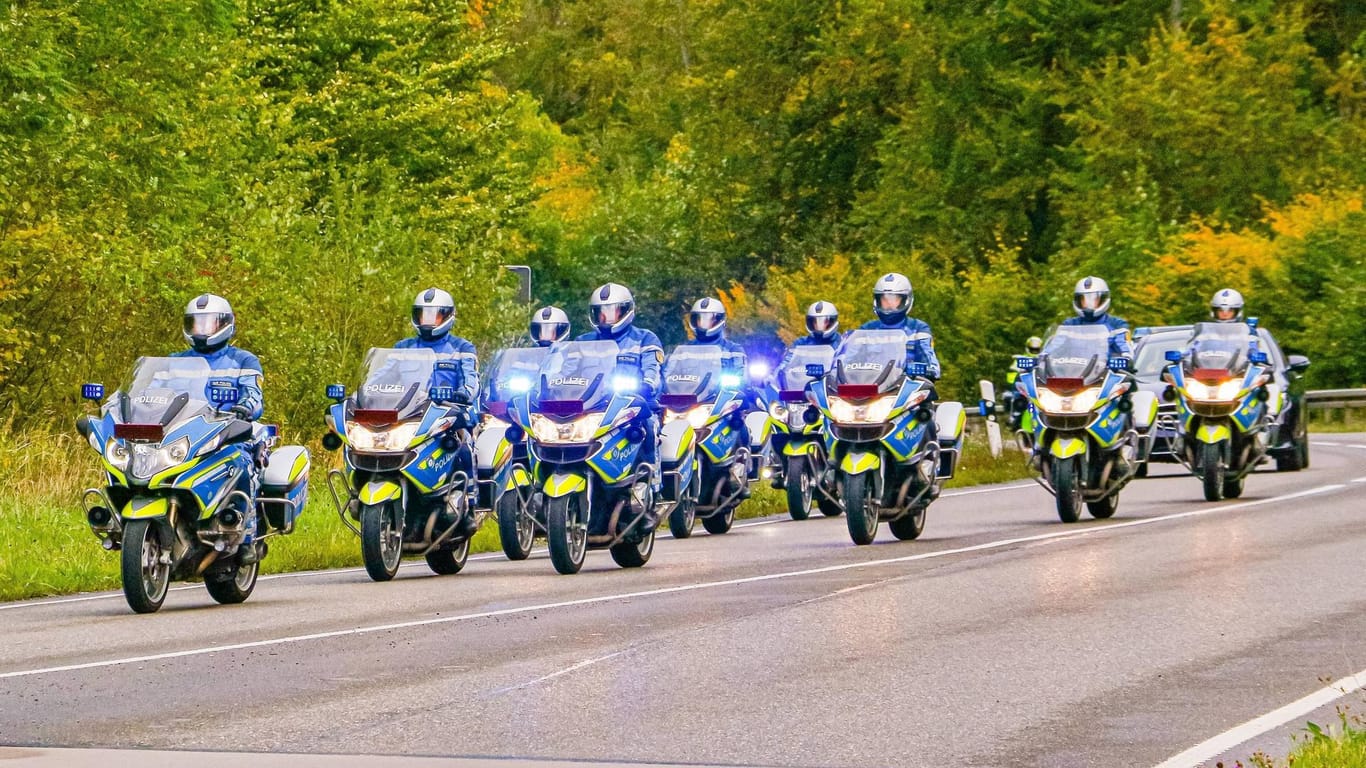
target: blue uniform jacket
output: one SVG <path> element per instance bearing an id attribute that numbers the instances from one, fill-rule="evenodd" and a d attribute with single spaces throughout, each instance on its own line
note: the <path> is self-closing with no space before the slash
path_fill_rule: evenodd
<path id="1" fill-rule="evenodd" d="M 236 347 L 226 345 L 217 351 L 209 353 L 201 353 L 193 349 L 186 350 L 173 354 L 172 357 L 189 358 L 197 357 L 206 360 L 216 377 L 235 380 L 238 391 L 238 404 L 249 408 L 247 418 L 254 421 L 262 416 L 264 403 L 261 383 L 263 372 L 260 362 L 254 354 Z"/>
<path id="2" fill-rule="evenodd" d="M 458 361 L 464 379 L 457 388 L 457 378 L 453 373 L 445 371 L 435 371 L 431 387 L 453 387 L 465 393 L 471 406 L 477 405 L 477 398 L 479 379 L 476 348 L 470 341 L 457 336 L 448 334 L 439 339 L 430 341 L 415 337 L 406 338 L 393 346 L 398 349 L 429 349 L 438 355 L 453 358 Z"/>
<path id="3" fill-rule="evenodd" d="M 1109 356 L 1114 357 L 1126 357 L 1132 359 L 1133 352 L 1129 337 L 1129 327 L 1128 322 L 1107 313 L 1097 316 L 1094 320 L 1088 321 L 1079 316 L 1074 316 L 1067 319 L 1061 324 L 1065 326 L 1103 325 L 1110 331 L 1109 342 Z"/>
<path id="4" fill-rule="evenodd" d="M 900 330 L 906 335 L 908 343 L 906 361 L 908 363 L 916 362 L 926 364 L 928 371 L 928 378 L 938 380 L 943 373 L 934 348 L 933 337 L 930 327 L 927 323 L 908 316 L 900 324 L 888 325 L 879 320 L 873 320 L 864 324 L 860 329 L 871 330 Z"/>
<path id="5" fill-rule="evenodd" d="M 622 354 L 635 354 L 639 356 L 643 388 L 642 394 L 652 405 L 656 403 L 662 380 L 661 367 L 664 357 L 662 344 L 656 335 L 651 331 L 632 326 L 616 336 L 601 333 L 596 330 L 585 333 L 577 337 L 576 341 L 594 341 L 603 340 L 616 342 Z"/>

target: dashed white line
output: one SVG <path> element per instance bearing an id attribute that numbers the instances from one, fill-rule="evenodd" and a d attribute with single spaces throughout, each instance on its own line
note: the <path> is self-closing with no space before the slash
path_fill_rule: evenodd
<path id="1" fill-rule="evenodd" d="M 1339 680 L 1300 699 L 1222 733 L 1159 764 L 1156 768 L 1193 768 L 1257 736 L 1311 712 L 1366 686 L 1366 669 Z"/>
<path id="2" fill-rule="evenodd" d="M 1213 515 L 1317 495 L 1344 488 L 1345 484 L 1331 484 L 1295 493 L 1240 503 L 1205 507 L 1200 509 L 1131 521 L 1094 525 L 1080 530 L 1074 529 L 993 541 L 971 546 L 927 552 L 904 556 L 753 576 L 585 598 L 434 618 L 421 619 L 276 638 L 58 666 L 0 673 L 0 679 L 27 677 L 71 671 L 124 665 L 360 635 L 418 627 L 424 627 L 640 598 L 674 594 L 739 585 L 927 560 L 1002 548 L 1030 542 L 1054 539 L 1077 538 L 1169 521 Z"/>

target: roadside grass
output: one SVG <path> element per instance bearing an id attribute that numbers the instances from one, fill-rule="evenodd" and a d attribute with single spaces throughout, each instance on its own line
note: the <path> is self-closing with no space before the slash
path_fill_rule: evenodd
<path id="1" fill-rule="evenodd" d="M 72 435 L 18 434 L 0 428 L 0 476 L 4 481 L 0 502 L 0 601 L 119 588 L 119 554 L 103 550 L 88 529 L 80 503 L 81 490 L 103 483 L 95 455 L 83 441 Z M 361 566 L 359 539 L 340 521 L 325 484 L 326 471 L 339 463 L 339 454 L 325 451 L 311 445 L 312 463 L 309 501 L 293 535 L 272 538 L 269 556 L 262 563 L 263 574 Z M 983 433 L 969 433 L 956 476 L 949 487 L 1016 480 L 1027 476 L 1022 456 L 1009 447 L 998 460 L 990 456 Z M 785 495 L 762 480 L 754 485 L 752 497 L 737 510 L 738 519 L 787 514 Z M 500 552 L 496 521 L 488 520 L 472 542 L 471 553 Z"/>
<path id="2" fill-rule="evenodd" d="M 1238 768 L 1326 768 L 1366 768 L 1366 724 L 1359 715 L 1354 715 L 1345 707 L 1338 707 L 1338 724 L 1326 727 L 1310 722 L 1302 735 L 1295 737 L 1296 745 L 1285 760 L 1277 760 L 1262 753 L 1253 754 L 1246 763 L 1237 761 Z"/>
<path id="3" fill-rule="evenodd" d="M 1325 433 L 1366 432 L 1366 409 L 1355 409 L 1353 410 L 1323 410 L 1309 411 L 1310 420 L 1309 426 L 1310 432 Z"/>

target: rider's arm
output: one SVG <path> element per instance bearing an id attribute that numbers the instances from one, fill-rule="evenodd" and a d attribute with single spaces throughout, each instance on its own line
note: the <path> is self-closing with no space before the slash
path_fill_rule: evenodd
<path id="1" fill-rule="evenodd" d="M 457 343 L 457 352 L 463 376 L 463 384 L 460 390 L 465 396 L 465 404 L 473 407 L 478 405 L 478 383 L 479 379 L 477 353 L 475 346 L 467 340 L 459 339 Z"/>
<path id="2" fill-rule="evenodd" d="M 929 325 L 920 321 L 918 329 L 909 331 L 908 339 L 912 341 L 917 363 L 922 361 L 927 367 L 927 377 L 933 380 L 938 380 L 942 374 L 942 370 L 934 348 L 933 337 Z"/>
<path id="3" fill-rule="evenodd" d="M 261 365 L 256 356 L 249 352 L 238 350 L 236 363 L 240 372 L 237 378 L 238 400 L 232 409 L 242 417 L 253 421 L 259 419 L 263 412 L 264 400 L 261 382 L 263 374 Z"/>
<path id="4" fill-rule="evenodd" d="M 642 394 L 652 403 L 656 400 L 660 391 L 661 379 L 661 364 L 663 357 L 662 343 L 652 331 L 644 331 L 639 344 L 639 350 L 643 389 Z"/>

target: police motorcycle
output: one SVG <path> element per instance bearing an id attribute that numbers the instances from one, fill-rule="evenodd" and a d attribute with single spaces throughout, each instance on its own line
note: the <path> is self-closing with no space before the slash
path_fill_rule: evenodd
<path id="1" fill-rule="evenodd" d="M 327 396 L 334 401 L 325 418 L 329 429 L 323 445 L 331 450 L 344 446 L 345 471 L 331 470 L 327 484 L 343 523 L 360 538 L 363 562 L 370 579 L 383 582 L 394 578 L 404 554 L 422 554 L 431 570 L 440 575 L 456 574 L 466 565 L 470 541 L 484 515 L 471 504 L 472 479 L 458 465 L 457 458 L 468 442 L 463 407 L 441 403 L 454 397 L 457 386 L 431 387 L 433 375 L 439 371 L 460 378 L 459 363 L 426 349 L 371 348 L 363 364 L 360 389 L 348 396 L 343 384 L 328 385 Z"/>
<path id="2" fill-rule="evenodd" d="M 835 353 L 832 347 L 823 345 L 793 347 L 790 355 L 775 373 L 770 383 L 768 414 L 771 427 L 769 450 L 774 460 L 774 469 L 785 490 L 789 515 L 795 520 L 808 519 L 813 501 L 825 516 L 837 516 L 842 512 L 834 472 L 829 471 L 829 458 L 832 441 L 820 409 L 807 405 L 807 387 L 831 368 Z"/>
<path id="3" fill-rule="evenodd" d="M 700 516 L 705 530 L 713 534 L 726 534 L 733 525 L 737 508 L 742 501 L 749 482 L 750 445 L 740 445 L 744 415 L 743 372 L 737 357 L 715 345 L 682 345 L 675 348 L 664 361 L 661 400 L 663 411 L 660 454 L 664 481 L 663 498 L 674 504 L 669 517 L 670 533 L 677 539 L 691 536 L 695 519 Z"/>
<path id="4" fill-rule="evenodd" d="M 226 412 L 238 399 L 237 380 L 217 378 L 206 360 L 189 357 L 141 357 L 135 365 L 130 381 L 110 396 L 97 415 L 77 418 L 77 430 L 101 456 L 108 486 L 85 490 L 82 500 L 89 525 L 106 550 L 120 551 L 123 592 L 130 607 L 137 613 L 151 613 L 161 608 L 172 580 L 202 579 L 212 599 L 223 604 L 243 603 L 253 591 L 269 537 L 292 533 L 307 500 L 308 450 L 299 446 L 276 446 L 275 427 L 239 419 Z M 257 519 L 253 544 L 256 556 L 243 563 L 249 513 L 254 507 Z M 82 397 L 97 402 L 105 398 L 102 384 L 85 384 Z M 244 475 L 252 477 L 250 494 L 238 488 Z"/>
<path id="5" fill-rule="evenodd" d="M 508 348 L 499 353 L 488 370 L 484 397 L 481 401 L 481 420 L 474 442 L 478 508 L 489 511 L 496 516 L 502 549 L 510 560 L 519 561 L 529 557 L 536 535 L 545 533 L 544 520 L 537 517 L 532 505 L 533 490 L 529 457 L 525 431 L 514 424 L 509 408 L 513 399 L 530 391 L 535 384 L 541 366 L 550 351 L 547 347 Z"/>
<path id="6" fill-rule="evenodd" d="M 833 440 L 829 458 L 851 538 L 858 545 L 871 544 L 881 520 L 887 520 L 894 536 L 903 540 L 916 539 L 923 531 L 928 505 L 938 496 L 944 482 L 953 476 L 959 456 L 965 416 L 962 404 L 945 400 L 935 408 L 930 401 L 933 388 L 923 363 L 906 363 L 907 341 L 902 331 L 858 330 L 851 332 L 835 355 L 832 368 L 810 386 L 809 398 L 825 418 Z M 931 434 L 929 422 L 935 422 L 937 436 Z"/>
<path id="7" fill-rule="evenodd" d="M 608 548 L 614 561 L 622 567 L 639 567 L 648 562 L 654 547 L 657 518 L 655 512 L 657 501 L 651 482 L 654 468 L 639 460 L 646 431 L 636 422 L 650 405 L 641 395 L 640 362 L 636 354 L 621 354 L 615 341 L 565 341 L 552 346 L 531 392 L 515 397 L 510 410 L 516 424 L 530 437 L 529 452 L 532 458 L 534 503 L 543 506 L 550 560 L 559 574 L 578 573 L 589 549 Z"/>
<path id="8" fill-rule="evenodd" d="M 1017 390 L 1029 400 L 1034 433 L 1017 432 L 1022 451 L 1028 452 L 1030 465 L 1040 476 L 1034 479 L 1055 496 L 1058 515 L 1065 524 L 1078 521 L 1083 501 L 1094 519 L 1110 518 L 1118 508 L 1120 490 L 1133 478 L 1140 458 L 1147 455 L 1157 408 L 1155 395 L 1137 390 L 1128 374 L 1129 360 L 1123 357 L 1109 358 L 1109 330 L 1103 325 L 1059 326 L 1037 358 L 1019 357 Z"/>
<path id="9" fill-rule="evenodd" d="M 1196 323 L 1187 353 L 1172 349 L 1165 355 L 1170 364 L 1165 375 L 1171 389 L 1163 395 L 1177 399 L 1179 425 L 1175 455 L 1203 482 L 1204 498 L 1210 502 L 1242 495 L 1245 478 L 1266 457 L 1270 436 L 1269 395 L 1266 385 L 1271 378 L 1267 355 L 1250 346 L 1255 333 L 1249 323 Z"/>

